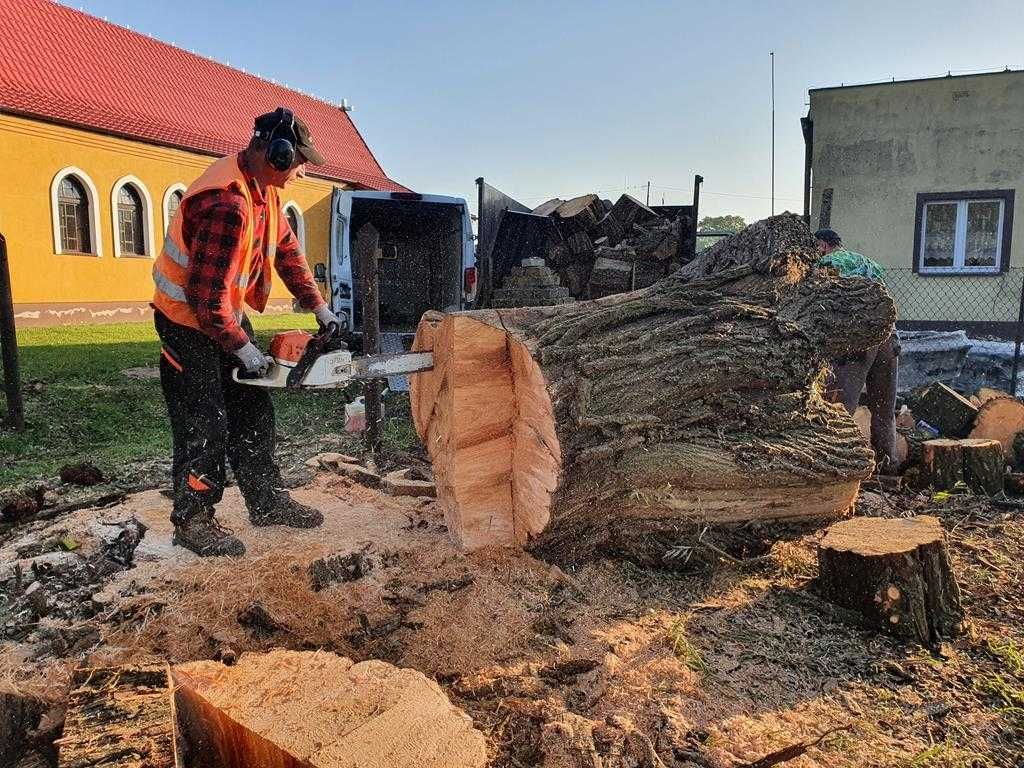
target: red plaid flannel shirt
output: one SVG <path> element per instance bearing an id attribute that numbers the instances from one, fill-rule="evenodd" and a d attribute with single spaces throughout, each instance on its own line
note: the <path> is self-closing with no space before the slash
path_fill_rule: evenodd
<path id="1" fill-rule="evenodd" d="M 227 280 L 232 255 L 244 233 L 247 218 L 250 214 L 243 194 L 232 187 L 225 190 L 211 190 L 188 199 L 182 212 L 183 240 L 190 254 L 191 266 L 188 283 L 185 290 L 188 303 L 194 309 L 201 329 L 227 351 L 235 352 L 250 341 L 231 305 Z M 277 272 L 304 310 L 314 311 L 326 303 L 317 288 L 299 243 L 283 213 L 279 218 L 279 234 L 274 265 Z M 266 196 L 240 162 L 249 185 L 255 220 L 253 239 L 254 254 L 251 263 L 249 285 L 260 285 L 266 265 Z"/>

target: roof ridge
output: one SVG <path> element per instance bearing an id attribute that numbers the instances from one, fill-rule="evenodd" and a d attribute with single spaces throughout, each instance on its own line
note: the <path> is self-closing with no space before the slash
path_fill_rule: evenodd
<path id="1" fill-rule="evenodd" d="M 304 120 L 326 162 L 310 175 L 376 189 L 402 190 L 403 186 L 389 178 L 345 108 L 322 97 L 166 41 L 70 5 L 73 0 L 0 0 L 0 49 L 10 52 L 0 74 L 0 111 L 108 135 L 205 154 L 222 155 L 237 151 L 249 141 L 254 113 L 287 106 Z"/>
<path id="2" fill-rule="evenodd" d="M 134 29 L 128 25 L 113 21 L 104 16 L 99 16 L 91 13 L 80 7 L 70 5 L 59 0 L 43 0 L 65 10 L 82 15 L 88 18 L 148 39 L 160 45 L 207 61 L 218 66 L 231 70 L 262 81 L 271 85 L 288 89 L 333 108 L 341 110 L 343 106 L 342 102 L 332 102 L 326 98 L 265 76 L 255 72 L 251 72 L 241 67 L 232 66 L 230 62 L 218 60 L 211 55 L 179 46 L 174 41 L 169 42 L 143 31 Z"/>

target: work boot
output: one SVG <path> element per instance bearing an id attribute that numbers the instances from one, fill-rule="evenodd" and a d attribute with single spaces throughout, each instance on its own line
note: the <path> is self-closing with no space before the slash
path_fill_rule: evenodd
<path id="1" fill-rule="evenodd" d="M 284 525 L 295 528 L 314 528 L 320 526 L 324 519 L 322 513 L 296 501 L 286 491 L 274 490 L 270 498 L 269 509 L 262 511 L 256 511 L 250 508 L 250 520 L 254 526 Z"/>
<path id="2" fill-rule="evenodd" d="M 172 543 L 190 550 L 201 557 L 224 556 L 239 557 L 245 554 L 245 546 L 230 530 L 221 526 L 215 519 L 212 510 L 204 510 L 193 515 L 183 522 L 175 522 Z"/>

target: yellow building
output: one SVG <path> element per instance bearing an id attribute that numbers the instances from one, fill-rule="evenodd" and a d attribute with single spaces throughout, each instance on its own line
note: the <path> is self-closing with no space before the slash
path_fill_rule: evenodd
<path id="1" fill-rule="evenodd" d="M 307 123 L 326 164 L 281 192 L 283 208 L 305 248 L 311 267 L 328 261 L 331 194 L 335 188 L 404 190 L 385 175 L 350 119 L 347 109 L 304 95 L 46 0 L 0 0 L 0 48 L 6 52 L 0 75 L 0 165 L 4 170 L 0 191 L 0 229 L 7 241 L 16 317 L 19 326 L 142 320 L 151 315 L 152 265 L 183 191 L 215 158 L 237 151 L 249 141 L 254 116 L 284 105 Z M 290 296 L 276 279 L 268 311 L 290 310 Z"/>

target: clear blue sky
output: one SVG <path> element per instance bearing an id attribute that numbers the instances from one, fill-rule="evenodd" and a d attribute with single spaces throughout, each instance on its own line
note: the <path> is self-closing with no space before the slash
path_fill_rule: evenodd
<path id="1" fill-rule="evenodd" d="M 307 0 L 288 3 L 200 0 L 81 0 L 66 3 L 196 52 L 335 101 L 350 99 L 354 120 L 389 175 L 419 191 L 456 194 L 475 201 L 474 180 L 479 175 L 528 204 L 597 190 L 613 198 L 625 188 L 652 182 L 652 202 L 689 203 L 694 172 L 705 176 L 703 214 L 737 213 L 750 220 L 769 214 L 770 144 L 769 50 L 776 51 L 776 210 L 801 210 L 803 149 L 798 117 L 805 114 L 808 87 L 1003 67 L 1024 68 L 1024 4 L 1019 0 L 896 2 L 594 2 L 416 2 Z"/>

